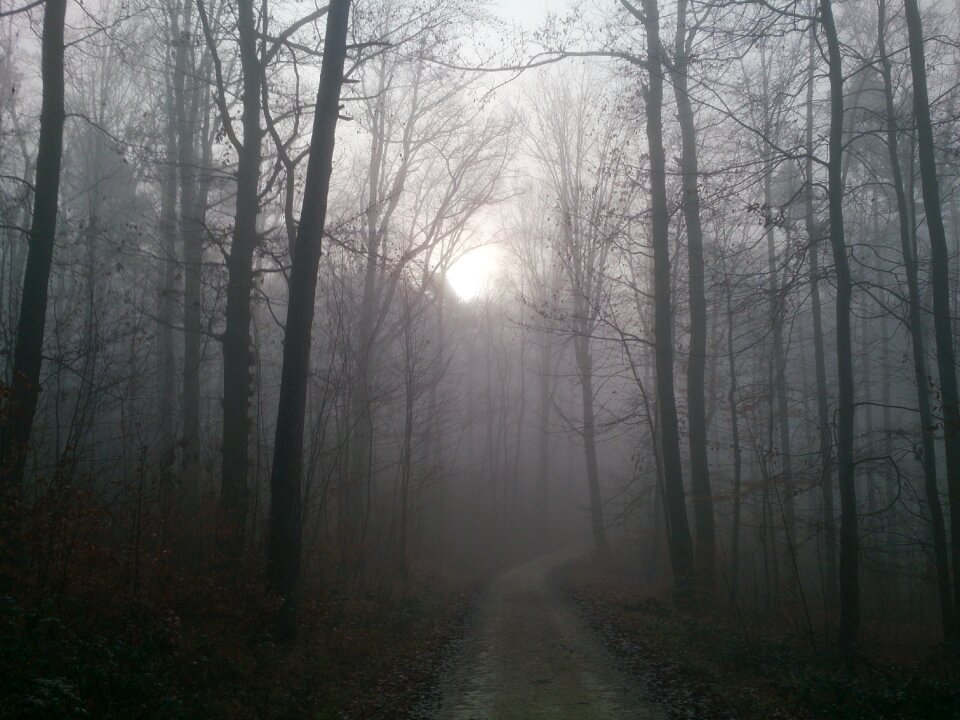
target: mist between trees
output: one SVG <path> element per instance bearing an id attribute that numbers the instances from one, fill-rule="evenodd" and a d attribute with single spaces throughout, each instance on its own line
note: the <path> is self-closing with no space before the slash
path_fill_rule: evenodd
<path id="1" fill-rule="evenodd" d="M 955 639 L 960 601 L 960 429 L 955 354 L 958 334 L 957 17 L 952 4 L 864 0 L 775 3 L 628 0 L 587 3 L 546 17 L 540 30 L 519 37 L 482 2 L 166 0 L 11 2 L 0 5 L 0 326 L 3 336 L 2 535 L 6 584 L 46 596 L 72 592 L 89 573 L 133 595 L 162 585 L 168 573 L 214 574 L 267 589 L 278 638 L 296 635 L 298 607 L 320 586 L 414 581 L 424 567 L 480 572 L 565 544 L 588 543 L 600 559 L 625 555 L 650 586 L 672 584 L 675 601 L 691 609 L 724 608 L 750 622 L 784 616 L 802 633 L 852 648 L 868 632 Z M 475 295 L 447 281 L 455 264 L 461 276 L 486 278 Z"/>

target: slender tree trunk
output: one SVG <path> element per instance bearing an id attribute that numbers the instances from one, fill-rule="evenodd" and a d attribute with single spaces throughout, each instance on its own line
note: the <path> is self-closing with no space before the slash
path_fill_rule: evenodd
<path id="1" fill-rule="evenodd" d="M 510 511 L 512 526 L 516 532 L 516 514 L 520 483 L 520 463 L 526 442 L 524 435 L 526 412 L 526 346 L 527 342 L 523 327 L 521 323 L 519 342 L 520 346 L 518 370 L 519 374 L 519 395 L 518 400 L 519 406 L 517 428 L 517 439 L 510 475 L 512 486 L 511 490 Z"/>
<path id="2" fill-rule="evenodd" d="M 174 91 L 177 116 L 178 154 L 180 181 L 180 228 L 183 247 L 184 271 L 184 295 L 183 318 L 184 336 L 182 457 L 184 470 L 189 473 L 195 472 L 199 457 L 200 431 L 200 391 L 201 329 L 201 278 L 203 255 L 202 240 L 203 228 L 197 179 L 196 137 L 200 108 L 198 80 L 193 77 L 193 68 L 189 67 L 193 34 L 192 3 L 185 1 L 173 10 L 173 34 L 175 46 Z"/>
<path id="3" fill-rule="evenodd" d="M 439 549 L 440 545 L 437 539 L 445 537 L 444 505 L 446 488 L 443 476 L 443 446 L 445 425 L 439 399 L 439 381 L 431 382 L 427 419 L 428 427 L 424 457 L 435 488 L 435 500 L 438 512 L 434 519 L 431 543 L 434 550 Z M 445 292 L 440 292 L 437 298 L 434 355 L 433 361 L 437 368 L 444 368 L 446 351 L 445 312 Z M 445 274 L 445 268 L 440 273 Z"/>
<path id="4" fill-rule="evenodd" d="M 784 309 L 781 305 L 775 239 L 775 227 L 772 220 L 768 220 L 769 225 L 766 231 L 768 259 L 771 334 L 773 343 L 772 362 L 773 366 L 771 396 L 776 398 L 776 422 L 778 433 L 781 475 L 779 485 L 778 498 L 782 498 L 784 513 L 784 527 L 789 545 L 794 541 L 794 513 L 790 433 L 786 384 L 786 360 L 783 342 L 783 319 Z M 769 170 L 764 179 L 764 194 L 768 212 L 772 213 L 772 177 Z"/>
<path id="5" fill-rule="evenodd" d="M 881 418 L 883 437 L 883 455 L 888 458 L 893 457 L 893 443 L 892 398 L 893 363 L 890 342 L 890 325 L 894 324 L 889 316 L 883 315 L 880 323 L 881 335 L 881 357 L 880 364 L 882 372 L 881 389 L 881 397 L 882 411 Z M 885 495 L 885 503 L 892 506 L 895 501 L 897 492 L 895 474 L 888 466 L 883 472 Z"/>
<path id="6" fill-rule="evenodd" d="M 177 180 L 177 144 L 174 101 L 172 88 L 168 88 L 166 95 L 165 161 L 160 210 L 160 230 L 162 235 L 163 261 L 163 276 L 160 294 L 160 349 L 161 353 L 160 384 L 160 431 L 161 439 L 160 458 L 161 474 L 167 476 L 172 469 L 175 461 L 176 447 L 174 402 L 176 395 L 176 353 L 173 327 L 176 313 L 177 255 L 176 243 L 177 231 L 176 208 Z M 167 493 L 169 483 L 165 478 L 163 492 Z"/>
<path id="7" fill-rule="evenodd" d="M 666 167 L 662 121 L 664 72 L 657 0 L 642 0 L 642 13 L 625 0 L 620 1 L 644 26 L 647 42 L 648 86 L 644 94 L 650 171 L 653 251 L 654 255 L 654 325 L 658 404 L 664 472 L 664 501 L 666 509 L 670 552 L 678 599 L 682 602 L 690 602 L 693 598 L 695 574 L 692 542 L 685 504 L 680 447 L 680 437 L 674 386 L 673 318 L 671 304 L 671 279 L 669 229 L 669 215 L 666 192 Z"/>
<path id="8" fill-rule="evenodd" d="M 851 344 L 851 311 L 852 283 L 844 236 L 843 209 L 842 155 L 844 110 L 842 64 L 840 46 L 832 10 L 832 0 L 820 0 L 821 19 L 828 46 L 831 115 L 829 140 L 828 189 L 831 245 L 837 278 L 836 326 L 838 368 L 838 418 L 837 435 L 839 482 L 841 501 L 840 557 L 839 573 L 840 611 L 839 641 L 842 647 L 850 648 L 856 643 L 860 628 L 859 541 L 854 459 L 853 455 L 854 387 Z"/>
<path id="9" fill-rule="evenodd" d="M 710 483 L 707 447 L 707 425 L 704 388 L 707 341 L 707 309 L 704 286 L 703 234 L 701 228 L 697 137 L 694 114 L 688 91 L 688 40 L 686 20 L 687 0 L 679 0 L 673 62 L 671 72 L 681 133 L 682 208 L 687 231 L 689 308 L 690 312 L 690 340 L 687 375 L 687 397 L 691 481 L 695 524 L 695 558 L 697 578 L 701 591 L 708 595 L 713 592 L 715 577 L 715 534 L 713 502 Z"/>
<path id="10" fill-rule="evenodd" d="M 540 350 L 540 393 L 539 404 L 540 430 L 538 440 L 538 459 L 536 489 L 535 495 L 537 507 L 536 511 L 538 540 L 541 546 L 545 548 L 548 544 L 549 520 L 549 467 L 551 390 L 550 383 L 550 372 L 551 360 L 549 344 L 545 338 Z"/>
<path id="11" fill-rule="evenodd" d="M 777 225 L 773 197 L 773 167 L 772 158 L 767 156 L 763 182 L 764 204 L 767 212 L 765 233 L 767 246 L 769 308 L 772 343 L 770 399 L 776 406 L 776 421 L 780 460 L 779 481 L 774 467 L 768 468 L 771 482 L 775 482 L 778 511 L 775 515 L 782 515 L 788 549 L 792 545 L 794 532 L 794 512 L 790 434 L 786 382 L 786 360 L 783 343 L 783 321 L 785 308 L 782 307 L 776 248 L 776 229 Z M 762 89 L 765 106 L 765 137 L 776 136 L 771 118 L 770 99 L 768 84 L 769 68 L 765 53 L 761 47 L 762 75 Z M 771 538 L 774 542 L 778 533 L 771 527 Z M 773 438 L 771 427 L 771 448 Z"/>
<path id="12" fill-rule="evenodd" d="M 838 595 L 838 577 L 832 466 L 832 438 L 829 415 L 828 396 L 820 290 L 819 247 L 821 239 L 821 232 L 816 221 L 814 209 L 813 154 L 813 103 L 816 48 L 816 25 L 812 24 L 809 35 L 806 122 L 806 184 L 804 196 L 805 210 L 805 228 L 808 240 L 808 255 L 814 347 L 819 445 L 820 485 L 822 501 L 822 525 L 824 533 L 825 578 L 824 587 L 824 598 L 828 614 L 835 612 Z"/>
<path id="13" fill-rule="evenodd" d="M 652 536 L 651 543 L 648 553 L 649 560 L 646 577 L 648 583 L 653 583 L 659 576 L 661 565 L 662 552 L 661 547 L 662 526 L 665 522 L 665 515 L 663 511 L 663 479 L 659 460 L 655 464 L 655 474 L 654 495 L 651 507 L 652 513 Z M 651 428 L 651 434 L 658 447 L 659 441 L 655 428 Z M 655 450 L 655 457 L 659 458 L 659 451 Z"/>
<path id="14" fill-rule="evenodd" d="M 399 494 L 399 534 L 397 563 L 401 577 L 406 578 L 408 574 L 408 545 L 409 501 L 412 466 L 413 438 L 413 428 L 415 420 L 416 379 L 416 367 L 414 353 L 412 320 L 409 304 L 409 299 L 404 297 L 406 316 L 404 320 L 404 429 L 401 459 L 401 470 Z"/>
<path id="15" fill-rule="evenodd" d="M 67 0 L 46 0 L 43 22 L 41 60 L 42 96 L 33 209 L 26 266 L 24 272 L 11 381 L 11 395 L 0 441 L 0 496 L 5 514 L 20 498 L 34 419 L 40 391 L 40 377 L 50 274 L 56 235 L 65 114 L 64 105 L 64 29 Z"/>
<path id="16" fill-rule="evenodd" d="M 952 329 L 949 278 L 949 256 L 943 222 L 933 133 L 928 96 L 922 23 L 917 0 L 904 0 L 913 84 L 914 112 L 917 125 L 918 150 L 923 198 L 931 250 L 931 276 L 933 296 L 933 315 L 944 424 L 944 441 L 948 492 L 950 504 L 951 549 L 953 569 L 954 599 L 954 615 L 960 614 L 960 412 Z"/>
<path id="17" fill-rule="evenodd" d="M 0 300 L 3 304 L 2 315 L 5 326 L 15 330 L 21 307 L 22 284 L 25 256 L 29 248 L 24 246 L 24 242 L 16 241 L 4 246 L 3 294 Z M 21 177 L 23 187 L 24 197 L 18 198 L 11 224 L 18 227 L 26 227 L 30 217 L 31 208 L 27 206 L 28 183 L 35 178 L 35 166 L 30 157 L 24 143 L 21 143 L 24 167 Z M 4 372 L 0 382 L 11 383 L 13 355 L 7 352 L 4 358 Z M 14 123 L 14 128 L 19 129 L 19 123 Z M 0 427 L 0 437 L 4 431 Z"/>
<path id="18" fill-rule="evenodd" d="M 582 335 L 574 338 L 575 351 L 582 396 L 582 412 L 583 422 L 582 435 L 584 443 L 587 476 L 590 499 L 591 523 L 595 552 L 599 558 L 608 558 L 610 553 L 603 516 L 602 494 L 600 485 L 595 433 L 595 417 L 592 374 L 593 370 L 588 337 Z"/>
<path id="19" fill-rule="evenodd" d="M 371 142 L 371 157 L 368 170 L 368 203 L 365 220 L 366 248 L 364 290 L 358 325 L 358 349 L 356 385 L 354 392 L 354 439 L 352 443 L 352 472 L 344 493 L 343 542 L 350 547 L 359 542 L 362 523 L 362 494 L 372 481 L 373 408 L 371 387 L 375 370 L 374 352 L 376 316 L 378 312 L 378 279 L 380 275 L 378 259 L 382 251 L 383 237 L 380 221 L 382 156 L 384 152 L 384 139 L 386 79 L 381 70 L 378 102 Z"/>
<path id="20" fill-rule="evenodd" d="M 734 347 L 735 317 L 732 304 L 733 289 L 728 287 L 726 291 L 727 327 L 727 350 L 730 379 L 728 393 L 728 404 L 730 415 L 732 435 L 733 475 L 733 515 L 731 533 L 731 589 L 731 596 L 736 601 L 739 585 L 741 506 L 742 453 L 740 443 L 737 398 L 738 389 L 736 359 Z"/>
<path id="21" fill-rule="evenodd" d="M 266 579 L 268 591 L 278 596 L 283 602 L 278 619 L 278 630 L 281 637 L 292 638 L 296 630 L 296 594 L 299 582 L 301 538 L 300 503 L 304 418 L 318 269 L 332 168 L 336 126 L 339 114 L 350 6 L 350 0 L 331 0 L 327 17 L 324 52 L 307 170 L 301 219 L 292 259 L 272 474 Z"/>
<path id="22" fill-rule="evenodd" d="M 861 380 L 863 409 L 862 416 L 863 432 L 861 446 L 865 452 L 873 446 L 873 438 L 875 430 L 874 402 L 875 366 L 870 357 L 873 343 L 868 314 L 869 304 L 865 297 L 860 324 L 861 367 L 859 375 Z M 862 474 L 870 527 L 869 537 L 873 548 L 877 548 L 877 538 L 875 530 L 879 529 L 877 514 L 880 500 L 877 483 L 877 475 L 875 463 L 869 463 Z M 880 230 L 875 190 L 871 196 L 870 217 L 865 223 L 869 237 L 878 243 Z M 881 283 L 877 273 L 867 269 L 864 273 L 869 283 L 874 276 L 873 283 L 880 287 Z"/>
<path id="23" fill-rule="evenodd" d="M 408 117 L 401 153 L 402 162 L 389 188 L 385 189 L 390 140 L 391 114 L 386 106 L 391 78 L 388 63 L 384 56 L 377 70 L 377 98 L 371 121 L 370 157 L 367 174 L 367 202 L 364 220 L 365 262 L 364 290 L 358 326 L 357 368 L 354 395 L 354 438 L 352 442 L 351 473 L 343 494 L 343 541 L 345 545 L 362 548 L 366 529 L 365 497 L 369 498 L 372 491 L 375 407 L 373 397 L 373 386 L 377 373 L 376 345 L 380 330 L 383 287 L 391 282 L 379 268 L 389 228 L 389 221 L 400 197 L 410 157 L 410 134 L 415 122 L 413 115 Z M 415 112 L 420 83 L 416 82 L 412 91 L 411 112 Z M 362 566 L 362 556 L 355 569 L 359 571 Z"/>
<path id="24" fill-rule="evenodd" d="M 257 50 L 257 29 L 253 0 L 237 0 L 238 30 L 243 79 L 242 110 L 243 138 L 238 157 L 236 211 L 232 246 L 227 259 L 228 279 L 223 340 L 223 420 L 222 475 L 220 505 L 223 515 L 223 547 L 229 554 L 236 555 L 242 547 L 248 504 L 247 468 L 249 439 L 252 350 L 250 345 L 251 295 L 253 280 L 253 252 L 257 243 L 258 189 L 261 155 L 260 105 L 262 69 Z"/>
<path id="25" fill-rule="evenodd" d="M 913 356 L 914 377 L 917 393 L 922 450 L 921 465 L 923 469 L 925 494 L 931 517 L 931 531 L 938 585 L 942 627 L 945 636 L 950 639 L 956 635 L 945 524 L 938 485 L 934 428 L 935 424 L 930 406 L 927 363 L 923 330 L 917 259 L 914 252 L 911 228 L 911 215 L 906 195 L 898 147 L 899 130 L 896 119 L 890 63 L 885 44 L 886 26 L 886 1 L 880 0 L 878 22 L 878 47 L 884 86 L 886 121 L 886 136 L 892 181 L 896 196 L 901 247 L 909 293 L 908 320 Z"/>

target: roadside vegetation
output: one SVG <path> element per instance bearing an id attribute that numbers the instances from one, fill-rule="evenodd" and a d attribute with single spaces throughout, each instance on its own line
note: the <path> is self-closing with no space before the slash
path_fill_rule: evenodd
<path id="1" fill-rule="evenodd" d="M 117 577 L 89 562 L 74 562 L 68 577 L 69 593 L 21 587 L 15 595 L 0 595 L 0 718 L 13 720 L 75 718 L 207 719 L 342 718 L 391 720 L 403 716 L 415 704 L 438 673 L 448 642 L 461 631 L 475 585 L 465 578 L 417 571 L 403 584 L 394 578 L 364 587 L 345 584 L 309 587 L 302 608 L 302 629 L 295 641 L 277 644 L 270 632 L 274 604 L 262 591 L 261 583 L 240 581 L 236 577 L 175 574 L 169 571 L 146 574 L 137 594 L 117 590 Z"/>
<path id="2" fill-rule="evenodd" d="M 682 609 L 672 602 L 667 586 L 651 586 L 637 579 L 636 567 L 614 561 L 601 567 L 587 560 L 578 560 L 559 568 L 554 578 L 557 585 L 620 660 L 647 683 L 653 700 L 662 702 L 676 718 L 695 717 L 701 720 L 736 718 L 740 720 L 834 718 L 857 720 L 934 720 L 960 717 L 960 662 L 955 654 L 942 644 L 931 649 L 925 638 L 895 642 L 876 632 L 865 633 L 864 643 L 852 660 L 832 646 L 828 638 L 795 632 L 795 621 L 786 613 L 769 615 L 760 622 L 736 620 L 738 614 L 721 605 L 709 613 Z"/>

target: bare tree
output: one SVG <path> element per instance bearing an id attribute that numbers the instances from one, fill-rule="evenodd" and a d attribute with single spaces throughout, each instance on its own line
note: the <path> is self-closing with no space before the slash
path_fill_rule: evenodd
<path id="1" fill-rule="evenodd" d="M 814 198 L 814 97 L 817 23 L 811 23 L 808 42 L 808 63 L 806 109 L 805 166 L 806 180 L 804 196 L 804 222 L 807 235 L 813 338 L 817 395 L 817 423 L 819 430 L 819 464 L 820 485 L 823 504 L 822 519 L 824 530 L 824 589 L 826 606 L 832 610 L 837 604 L 837 576 L 832 464 L 832 448 L 833 442 L 830 428 L 820 289 L 819 249 L 822 231 L 815 215 Z"/>
<path id="2" fill-rule="evenodd" d="M 707 355 L 707 304 L 704 288 L 703 234 L 700 215 L 699 170 L 695 116 L 688 85 L 689 60 L 697 30 L 696 26 L 688 27 L 687 18 L 688 0 L 678 0 L 673 59 L 669 66 L 681 132 L 681 155 L 682 209 L 686 227 L 688 262 L 688 294 L 690 317 L 690 341 L 687 370 L 687 408 L 689 427 L 690 470 L 695 522 L 695 558 L 698 582 L 705 593 L 712 592 L 715 579 L 716 549 L 713 502 L 709 473 L 706 412 L 704 386 Z"/>
<path id="3" fill-rule="evenodd" d="M 340 94 L 347 51 L 346 43 L 351 0 L 331 0 L 327 16 L 324 52 L 300 223 L 292 257 L 282 370 L 271 480 L 271 496 L 267 562 L 267 588 L 283 601 L 278 620 L 278 632 L 281 637 L 293 637 L 296 631 L 296 596 L 300 572 L 301 528 L 300 508 L 304 421 L 315 297 L 322 236 L 325 226 L 337 122 L 340 114 Z"/>
<path id="4" fill-rule="evenodd" d="M 898 129 L 892 82 L 891 63 L 886 49 L 887 21 L 885 0 L 878 0 L 878 50 L 884 90 L 886 137 L 892 185 L 896 196 L 899 236 L 909 294 L 908 311 L 914 373 L 918 403 L 922 450 L 921 462 L 924 474 L 926 498 L 930 509 L 933 541 L 943 632 L 948 639 L 956 634 L 945 527 L 937 479 L 937 466 L 933 429 L 935 424 L 931 410 L 927 381 L 928 376 L 922 317 L 922 304 L 918 276 L 918 263 L 914 253 L 910 214 L 900 162 Z"/>
<path id="5" fill-rule="evenodd" d="M 174 45 L 174 74 L 173 79 L 180 185 L 179 222 L 184 272 L 183 319 L 184 346 L 182 395 L 183 405 L 182 441 L 184 470 L 190 475 L 197 473 L 200 451 L 201 423 L 200 414 L 202 345 L 204 337 L 202 310 L 203 295 L 202 291 L 204 226 L 209 187 L 209 173 L 201 173 L 201 168 L 209 167 L 212 141 L 208 134 L 210 109 L 206 99 L 209 89 L 204 81 L 208 72 L 209 61 L 207 56 L 197 58 L 194 39 L 197 28 L 191 0 L 177 0 L 169 6 L 171 34 Z"/>
<path id="6" fill-rule="evenodd" d="M 565 289 L 569 296 L 566 323 L 573 349 L 581 395 L 581 423 L 579 429 L 584 446 L 594 548 L 599 556 L 608 556 L 610 551 L 606 534 L 597 447 L 596 394 L 595 387 L 595 338 L 607 292 L 606 279 L 612 259 L 610 250 L 625 234 L 631 193 L 624 177 L 623 151 L 617 126 L 613 120 L 594 122 L 591 108 L 603 101 L 595 91 L 596 79 L 588 72 L 580 72 L 570 81 L 554 82 L 545 89 L 535 108 L 538 134 L 534 139 L 534 155 L 541 166 L 558 212 L 554 250 L 565 281 Z"/>
<path id="7" fill-rule="evenodd" d="M 657 401 L 663 458 L 664 486 L 664 502 L 671 560 L 679 598 L 688 602 L 694 589 L 695 571 L 692 542 L 685 505 L 678 421 L 674 385 L 673 321 L 671 283 L 671 255 L 669 239 L 669 214 L 666 189 L 666 163 L 663 142 L 663 108 L 664 54 L 660 38 L 659 8 L 657 0 L 644 0 L 641 9 L 624 0 L 620 3 L 643 25 L 647 40 L 646 67 L 649 82 L 644 95 L 650 171 L 650 205 L 654 259 L 654 289 L 657 390 Z"/>
<path id="8" fill-rule="evenodd" d="M 922 21 L 917 0 L 904 0 L 913 86 L 914 109 L 924 208 L 931 249 L 931 272 L 934 327 L 943 413 L 945 455 L 950 506 L 951 548 L 954 582 L 954 615 L 960 614 L 960 396 L 957 384 L 949 280 L 949 258 L 943 221 L 933 133 L 927 84 Z"/>
<path id="9" fill-rule="evenodd" d="M 64 104 L 64 29 L 67 0 L 49 0 L 45 5 L 43 25 L 41 70 L 43 89 L 30 241 L 25 270 L 12 373 L 10 398 L 0 437 L 0 476 L 3 494 L 9 493 L 10 502 L 16 502 L 21 490 L 40 388 L 40 373 L 48 299 L 50 272 L 56 236 L 65 115 Z"/>
<path id="10" fill-rule="evenodd" d="M 837 446 L 841 510 L 839 578 L 840 582 L 840 611 L 839 641 L 843 647 L 850 648 L 856 643 L 860 627 L 859 540 L 853 445 L 854 421 L 854 388 L 850 311 L 852 292 L 852 283 L 844 235 L 842 170 L 844 109 L 842 62 L 840 44 L 834 19 L 831 0 L 820 0 L 821 23 L 827 43 L 830 86 L 830 126 L 828 176 L 828 190 L 831 244 L 837 281 L 836 306 L 836 331 L 838 374 L 838 396 Z"/>
<path id="11" fill-rule="evenodd" d="M 264 68 L 258 51 L 257 24 L 253 0 L 239 0 L 237 7 L 237 32 L 242 75 L 242 139 L 237 138 L 226 103 L 222 77 L 217 88 L 221 110 L 220 120 L 238 154 L 236 204 L 233 239 L 227 259 L 228 280 L 223 339 L 223 421 L 222 470 L 220 505 L 224 515 L 224 546 L 229 553 L 236 555 L 242 546 L 249 496 L 247 477 L 249 433 L 249 401 L 251 381 L 252 350 L 250 340 L 253 253 L 258 240 L 257 221 L 259 210 L 258 186 L 260 177 L 261 145 L 260 105 Z M 217 52 L 201 0 L 198 6 L 210 53 Z"/>

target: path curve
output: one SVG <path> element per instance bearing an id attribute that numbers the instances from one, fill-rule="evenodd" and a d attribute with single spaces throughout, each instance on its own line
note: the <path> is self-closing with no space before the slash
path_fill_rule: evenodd
<path id="1" fill-rule="evenodd" d="M 622 671 L 581 619 L 557 595 L 547 580 L 550 571 L 575 556 L 570 551 L 547 556 L 508 571 L 496 580 L 481 607 L 475 627 L 467 637 L 462 657 L 455 671 L 443 682 L 437 720 L 663 720 L 665 713 L 645 700 L 642 687 Z"/>

